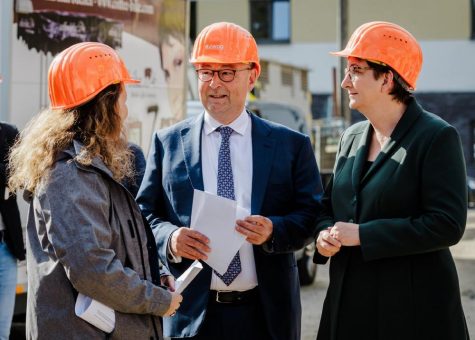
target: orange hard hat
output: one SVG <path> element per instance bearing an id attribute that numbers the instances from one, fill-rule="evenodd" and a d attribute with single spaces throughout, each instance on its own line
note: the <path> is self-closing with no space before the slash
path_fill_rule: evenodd
<path id="1" fill-rule="evenodd" d="M 48 83 L 49 95 L 52 109 L 66 109 L 78 106 L 85 103 L 90 100 L 109 85 L 119 83 L 137 83 L 140 81 L 132 79 L 126 68 L 124 63 L 115 50 L 105 44 L 94 42 L 83 42 L 71 46 L 63 51 L 54 58 L 50 66 L 48 74 Z"/>
<path id="2" fill-rule="evenodd" d="M 403 28 L 393 23 L 378 21 L 363 24 L 354 31 L 347 44 L 344 50 L 330 53 L 338 56 L 349 57 L 354 57 L 378 63 L 382 63 L 389 66 L 397 72 L 409 86 L 409 90 L 414 90 L 416 87 L 416 82 L 422 66 L 423 57 L 421 48 L 413 35 Z"/>
<path id="3" fill-rule="evenodd" d="M 257 45 L 255 40 L 251 34 L 245 29 L 238 25 L 227 22 L 220 22 L 209 25 L 200 32 L 195 41 L 190 62 L 191 64 L 206 63 L 233 64 L 238 63 L 254 63 L 257 71 L 257 77 L 260 73 L 260 68 Z"/>

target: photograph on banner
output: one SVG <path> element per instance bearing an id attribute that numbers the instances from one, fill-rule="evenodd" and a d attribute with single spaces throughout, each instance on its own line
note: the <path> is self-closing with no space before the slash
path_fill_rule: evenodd
<path id="1" fill-rule="evenodd" d="M 48 106 L 46 74 L 50 63 L 54 56 L 64 49 L 78 42 L 93 41 L 104 43 L 117 50 L 128 67 L 132 76 L 142 81 L 139 85 L 129 88 L 127 102 L 129 110 L 129 139 L 147 151 L 153 134 L 157 130 L 175 123 L 184 118 L 185 97 L 186 23 L 186 0 L 121 0 L 101 1 L 83 0 L 79 1 L 51 0 L 17 0 L 14 7 L 15 17 L 13 48 L 13 69 L 17 71 L 12 74 L 12 87 L 13 95 L 26 92 L 39 84 L 40 90 L 30 92 L 34 100 L 29 104 L 14 100 L 12 104 L 17 112 L 29 112 L 29 116 L 21 114 L 17 125 L 22 126 L 30 119 L 32 114 L 40 109 Z"/>

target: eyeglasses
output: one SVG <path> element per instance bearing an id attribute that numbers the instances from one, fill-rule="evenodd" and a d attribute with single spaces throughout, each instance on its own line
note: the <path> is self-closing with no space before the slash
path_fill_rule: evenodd
<path id="1" fill-rule="evenodd" d="M 230 82 L 234 80 L 236 72 L 248 70 L 251 70 L 251 68 L 247 68 L 243 69 L 223 69 L 219 70 L 203 69 L 196 70 L 199 79 L 204 82 L 208 82 L 212 80 L 214 76 L 215 73 L 217 73 L 220 80 L 224 82 Z"/>
<path id="2" fill-rule="evenodd" d="M 345 76 L 348 74 L 350 78 L 350 80 L 354 80 L 354 78 L 360 75 L 365 71 L 370 69 L 372 68 L 368 66 L 364 67 L 356 65 L 351 65 L 344 69 L 345 75 Z"/>

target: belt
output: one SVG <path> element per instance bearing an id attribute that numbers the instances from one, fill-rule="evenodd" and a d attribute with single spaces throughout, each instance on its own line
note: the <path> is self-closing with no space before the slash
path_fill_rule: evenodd
<path id="1" fill-rule="evenodd" d="M 257 301 L 258 293 L 258 288 L 256 287 L 252 289 L 245 291 L 219 291 L 211 290 L 209 296 L 209 301 L 213 303 L 228 304 L 243 304 Z"/>

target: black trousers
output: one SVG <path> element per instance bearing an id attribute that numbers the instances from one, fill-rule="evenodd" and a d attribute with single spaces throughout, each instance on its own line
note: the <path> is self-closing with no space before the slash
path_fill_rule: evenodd
<path id="1" fill-rule="evenodd" d="M 202 340 L 270 340 L 271 338 L 268 330 L 266 324 L 262 309 L 258 298 L 242 304 L 232 304 L 220 303 L 209 301 L 206 314 L 205 319 L 199 330 L 198 335 L 185 339 Z"/>

